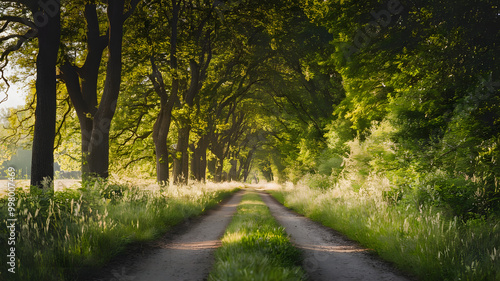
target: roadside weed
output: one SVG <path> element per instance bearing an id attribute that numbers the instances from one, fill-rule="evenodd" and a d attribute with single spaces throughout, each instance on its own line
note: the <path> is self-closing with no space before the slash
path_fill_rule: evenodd
<path id="1" fill-rule="evenodd" d="M 84 280 L 83 274 L 94 271 L 126 248 L 128 244 L 155 239 L 166 232 L 168 228 L 190 217 L 198 215 L 208 208 L 213 207 L 235 190 L 234 186 L 211 186 L 198 184 L 179 187 L 175 186 L 161 187 L 153 184 L 139 187 L 135 185 L 97 182 L 93 185 L 85 186 L 77 190 L 69 189 L 52 194 L 36 193 L 31 194 L 20 189 L 16 191 L 17 206 L 16 211 L 17 224 L 16 235 L 16 273 L 12 274 L 2 270 L 0 274 L 0 280 Z M 0 201 L 0 220 L 5 225 L 7 221 L 6 201 L 3 197 Z M 7 245 L 7 231 L 5 227 L 0 230 L 0 243 Z M 0 261 L 3 265 L 7 263 L 6 255 L 1 254 Z"/>
<path id="2" fill-rule="evenodd" d="M 374 250 L 381 256 L 406 271 L 415 275 L 421 280 L 500 280 L 500 226 L 497 220 L 469 220 L 466 224 L 456 217 L 451 218 L 430 207 L 408 205 L 404 206 L 388 204 L 381 193 L 368 187 L 355 192 L 345 186 L 345 182 L 340 181 L 333 189 L 321 190 L 300 186 L 269 192 L 286 206 L 340 232 Z"/>

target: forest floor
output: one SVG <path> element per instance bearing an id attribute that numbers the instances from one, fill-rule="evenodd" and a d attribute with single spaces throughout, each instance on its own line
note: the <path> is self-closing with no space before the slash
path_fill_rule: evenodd
<path id="1" fill-rule="evenodd" d="M 217 208 L 209 211 L 203 216 L 185 222 L 171 230 L 163 238 L 145 245 L 135 245 L 124 254 L 118 257 L 98 273 L 91 274 L 94 281 L 103 281 L 114 280 L 123 281 L 132 280 L 136 281 L 175 280 L 206 280 L 214 261 L 213 253 L 220 244 L 220 240 L 235 211 L 245 191 L 240 191 L 224 202 Z M 275 218 L 286 230 L 295 246 L 303 252 L 303 267 L 306 271 L 310 280 L 411 280 L 399 272 L 389 264 L 381 260 L 368 249 L 361 247 L 356 243 L 347 239 L 339 233 L 287 209 L 263 190 L 259 190 L 261 196 Z"/>

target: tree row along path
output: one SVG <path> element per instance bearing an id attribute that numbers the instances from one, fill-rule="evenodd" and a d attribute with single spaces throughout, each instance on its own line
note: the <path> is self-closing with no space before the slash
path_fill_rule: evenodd
<path id="1" fill-rule="evenodd" d="M 183 229 L 167 233 L 163 238 L 156 242 L 152 249 L 143 254 L 131 255 L 113 266 L 99 278 L 94 281 L 111 279 L 116 280 L 157 281 L 206 280 L 214 261 L 214 251 L 221 245 L 220 240 L 236 209 L 245 191 L 240 191 L 233 195 L 230 199 L 201 217 L 183 225 Z M 309 280 L 372 280 L 396 281 L 410 280 L 402 276 L 393 268 L 370 253 L 368 249 L 363 248 L 334 231 L 295 213 L 286 208 L 265 192 L 259 191 L 259 193 L 275 218 L 286 230 L 295 246 L 302 250 L 304 254 L 303 266 L 309 276 Z"/>

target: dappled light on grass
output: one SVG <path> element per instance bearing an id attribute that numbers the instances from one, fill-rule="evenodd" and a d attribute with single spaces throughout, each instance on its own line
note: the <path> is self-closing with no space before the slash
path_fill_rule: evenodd
<path id="1" fill-rule="evenodd" d="M 362 252 L 370 251 L 370 249 L 356 247 L 354 246 L 330 246 L 322 245 L 307 244 L 303 245 L 297 246 L 298 248 L 303 249 L 311 250 L 315 251 L 326 252 L 347 253 Z"/>
<path id="2" fill-rule="evenodd" d="M 300 252 L 294 248 L 283 228 L 278 225 L 271 215 L 267 207 L 255 192 L 245 194 L 232 221 L 228 227 L 222 240 L 222 247 L 216 251 L 216 262 L 212 271 L 209 276 L 209 280 L 303 280 L 305 274 L 298 265 L 300 258 Z"/>
<path id="3" fill-rule="evenodd" d="M 220 247 L 221 243 L 219 240 L 213 240 L 209 241 L 200 241 L 188 243 L 171 243 L 163 247 L 164 248 L 180 250 L 192 250 L 194 251 L 208 249 L 214 249 Z"/>
<path id="4" fill-rule="evenodd" d="M 241 202 L 240 205 L 241 208 L 252 208 L 252 206 L 245 206 L 248 205 L 265 205 L 264 202 L 260 201 L 252 200 L 245 200 Z"/>
<path id="5" fill-rule="evenodd" d="M 225 235 L 224 236 L 222 240 L 225 244 L 236 243 L 240 243 L 246 235 L 246 233 L 242 232 L 231 232 L 233 233 L 228 233 Z"/>

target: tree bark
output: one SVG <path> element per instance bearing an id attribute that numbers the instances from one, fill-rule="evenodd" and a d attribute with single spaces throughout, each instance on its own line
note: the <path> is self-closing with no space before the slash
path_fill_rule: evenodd
<path id="1" fill-rule="evenodd" d="M 189 155 L 188 150 L 189 142 L 190 126 L 186 125 L 179 129 L 178 135 L 177 150 L 177 154 L 178 159 L 174 169 L 175 175 L 174 182 L 178 184 L 187 184 L 189 175 Z"/>
<path id="2" fill-rule="evenodd" d="M 169 168 L 167 139 L 171 121 L 171 112 L 172 108 L 168 108 L 162 106 L 162 108 L 153 128 L 153 139 L 155 146 L 156 164 L 157 178 L 157 182 L 162 185 L 169 184 Z"/>
<path id="3" fill-rule="evenodd" d="M 123 30 L 124 22 L 133 12 L 141 0 L 131 0 L 129 10 L 124 14 L 124 0 L 108 1 L 107 13 L 108 19 L 108 29 L 106 35 L 100 35 L 99 22 L 97 11 L 97 5 L 93 3 L 86 3 L 85 8 L 85 17 L 87 24 L 87 56 L 84 64 L 80 69 L 67 60 L 61 68 L 62 76 L 65 82 L 72 102 L 80 122 L 82 146 L 82 176 L 84 180 L 91 176 L 108 177 L 109 155 L 109 134 L 110 124 L 113 117 L 120 89 L 121 79 L 121 65 Z M 108 62 L 104 89 L 100 104 L 98 104 L 97 94 L 98 88 L 99 68 L 101 64 L 103 52 L 106 47 L 109 47 L 108 54 Z"/>
<path id="4" fill-rule="evenodd" d="M 215 163 L 215 168 L 214 181 L 217 182 L 222 182 L 223 180 L 223 165 L 225 157 L 224 148 L 224 144 L 215 142 L 212 141 L 212 153 L 216 156 Z"/>
<path id="5" fill-rule="evenodd" d="M 243 182 L 246 182 L 250 171 L 251 164 L 253 160 L 253 155 L 256 149 L 256 147 L 253 147 L 248 153 L 248 154 L 245 158 L 240 160 L 240 164 L 242 169 Z"/>
<path id="6" fill-rule="evenodd" d="M 156 161 L 157 181 L 160 184 L 169 184 L 169 164 L 168 159 L 169 155 L 168 152 L 167 139 L 170 128 L 172 115 L 172 110 L 177 100 L 177 91 L 178 83 L 173 84 L 172 92 L 169 97 L 167 93 L 165 84 L 163 80 L 162 75 L 155 63 L 154 54 L 151 58 L 152 72 L 149 79 L 152 81 L 155 91 L 159 95 L 161 102 L 161 109 L 153 128 L 153 139 L 155 146 Z"/>
<path id="7" fill-rule="evenodd" d="M 177 44 L 178 40 L 178 27 L 179 15 L 181 7 L 180 5 L 181 1 L 176 0 L 172 0 L 172 16 L 170 24 L 171 31 L 170 40 L 170 68 L 173 73 L 170 96 L 168 96 L 162 75 L 155 63 L 154 53 L 151 57 L 152 73 L 150 77 L 156 92 L 159 96 L 161 101 L 161 106 L 159 114 L 153 128 L 153 139 L 155 146 L 157 181 L 160 184 L 169 184 L 169 152 L 167 142 L 169 132 L 172 118 L 172 112 L 173 108 L 178 101 L 178 97 L 180 81 L 178 74 Z M 174 170 L 175 168 L 175 156 L 174 158 Z"/>
<path id="8" fill-rule="evenodd" d="M 230 162 L 231 167 L 228 176 L 228 180 L 231 181 L 237 181 L 239 180 L 239 176 L 237 172 L 237 166 L 238 162 L 237 159 L 231 157 Z"/>
<path id="9" fill-rule="evenodd" d="M 191 174 L 193 179 L 199 182 L 205 182 L 207 164 L 206 153 L 208 145 L 208 135 L 203 135 L 199 140 L 196 147 L 193 143 L 191 146 L 192 153 L 191 166 Z"/>
<path id="10" fill-rule="evenodd" d="M 181 122 L 181 127 L 178 132 L 177 150 L 178 158 L 174 167 L 174 182 L 177 183 L 187 184 L 189 177 L 189 155 L 188 151 L 189 145 L 189 138 L 191 127 L 190 123 L 189 116 L 185 116 L 184 122 Z M 199 91 L 200 87 L 200 72 L 199 67 L 197 63 L 193 61 L 190 62 L 191 81 L 190 86 L 187 92 L 184 97 L 184 104 L 188 106 L 188 108 L 193 108 L 194 98 Z"/>
<path id="11" fill-rule="evenodd" d="M 108 46 L 108 42 L 109 36 L 104 35 L 100 35 L 99 23 L 95 4 L 85 4 L 85 16 L 87 24 L 87 48 L 88 52 L 84 64 L 81 68 L 76 67 L 73 63 L 66 61 L 61 67 L 61 73 L 73 105 L 76 111 L 79 120 L 81 132 L 81 150 L 82 164 L 81 162 L 82 177 L 85 181 L 91 172 L 88 163 L 88 155 L 93 125 L 93 118 L 97 110 L 97 97 L 99 70 L 104 49 Z"/>
<path id="12" fill-rule="evenodd" d="M 45 12 L 47 24 L 38 28 L 38 34 L 39 50 L 36 63 L 37 68 L 36 89 L 36 94 L 37 100 L 35 114 L 35 123 L 32 153 L 31 174 L 31 186 L 36 187 L 43 188 L 42 183 L 44 179 L 52 181 L 54 176 L 54 148 L 56 117 L 56 65 L 60 41 L 61 29 L 60 7 L 57 6 L 57 13 L 50 15 Z M 43 11 L 43 7 L 39 7 L 39 11 Z M 50 188 L 53 189 L 53 183 Z"/>
<path id="13" fill-rule="evenodd" d="M 224 158 L 217 158 L 216 163 L 216 169 L 215 178 L 215 182 L 223 182 L 224 180 L 223 170 L 223 166 Z"/>
<path id="14" fill-rule="evenodd" d="M 201 158 L 199 168 L 199 176 L 198 180 L 204 182 L 206 181 L 207 160 L 208 138 L 207 137 L 204 141 L 202 150 L 201 148 L 200 150 L 200 154 Z"/>
<path id="15" fill-rule="evenodd" d="M 122 63 L 122 47 L 124 14 L 124 0 L 119 1 L 108 1 L 108 7 L 107 11 L 109 26 L 108 62 L 103 93 L 99 107 L 94 117 L 91 138 L 89 148 L 89 152 L 88 163 L 91 174 L 106 179 L 109 175 L 109 134 L 111 121 L 114 115 L 115 110 L 118 97 L 120 91 Z"/>

